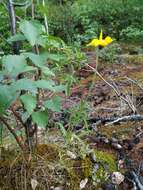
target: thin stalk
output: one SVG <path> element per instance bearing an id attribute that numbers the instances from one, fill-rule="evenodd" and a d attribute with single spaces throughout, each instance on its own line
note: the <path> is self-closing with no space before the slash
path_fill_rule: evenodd
<path id="1" fill-rule="evenodd" d="M 46 13 L 44 13 L 44 17 L 45 29 L 48 36 L 49 34 L 49 32 L 48 21 Z M 43 3 L 43 7 L 45 10 L 45 0 L 43 0 L 42 5 Z"/>
<path id="2" fill-rule="evenodd" d="M 96 47 L 96 72 L 98 70 L 98 66 L 99 58 L 99 49 L 100 48 Z"/>
<path id="3" fill-rule="evenodd" d="M 34 126 L 34 128 L 33 135 L 30 137 L 33 137 L 35 133 L 36 139 L 36 147 L 38 143 L 38 139 L 37 130 L 38 128 L 36 123 Z M 35 2 L 36 1 L 32 0 L 32 19 L 36 18 L 35 17 Z M 39 48 L 37 44 L 33 47 L 33 52 L 34 50 L 35 54 L 39 55 L 40 51 L 39 52 Z M 38 72 L 36 76 L 35 77 L 35 81 L 40 79 L 41 77 L 41 71 L 42 70 L 38 69 Z M 38 87 L 38 93 L 36 99 L 37 97 L 37 103 L 36 110 L 38 108 L 38 104 L 40 97 L 40 90 Z M 29 119 L 32 123 L 32 119 L 30 118 Z"/>

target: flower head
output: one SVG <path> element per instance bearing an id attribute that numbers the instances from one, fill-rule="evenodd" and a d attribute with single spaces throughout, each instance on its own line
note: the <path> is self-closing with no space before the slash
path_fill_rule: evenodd
<path id="1" fill-rule="evenodd" d="M 92 40 L 88 45 L 87 43 L 87 46 L 91 46 L 95 47 L 100 46 L 104 47 L 110 44 L 113 40 L 110 36 L 107 36 L 104 40 L 103 37 L 102 29 L 100 33 L 99 39 L 96 38 Z"/>

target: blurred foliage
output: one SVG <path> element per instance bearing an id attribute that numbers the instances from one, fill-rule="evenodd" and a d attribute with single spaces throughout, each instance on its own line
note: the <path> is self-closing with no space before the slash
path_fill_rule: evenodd
<path id="1" fill-rule="evenodd" d="M 76 45 L 80 45 L 87 42 L 94 37 L 98 37 L 97 36 L 102 28 L 106 34 L 110 35 L 118 40 L 140 41 L 143 33 L 143 6 L 140 6 L 143 4 L 143 0 L 117 0 L 119 1 L 111 0 L 49 0 L 45 0 L 45 8 L 43 5 L 41 0 L 36 0 L 35 3 L 36 12 L 35 13 L 35 18 L 44 24 L 44 14 L 47 14 L 50 35 L 59 36 L 68 43 Z M 10 48 L 7 44 L 6 39 L 10 36 L 9 17 L 7 7 L 7 1 L 4 0 L 3 2 L 0 2 L 0 11 L 1 21 L 0 30 L 0 41 L 1 45 L 0 47 L 0 51 L 10 50 Z M 27 0 L 28 3 L 23 7 L 18 6 L 15 8 L 18 22 L 22 19 L 27 19 L 31 18 L 31 1 Z M 13 1 L 17 3 L 22 1 Z"/>
<path id="2" fill-rule="evenodd" d="M 64 1 L 64 3 L 60 3 L 60 1 L 56 3 L 52 0 L 51 0 L 49 4 L 48 15 L 50 32 L 53 34 L 58 35 L 64 39 L 70 42 L 74 42 L 76 40 L 80 42 L 84 42 L 96 36 L 99 32 L 101 28 L 104 29 L 105 33 L 109 34 L 118 40 L 127 38 L 131 41 L 134 37 L 134 41 L 141 39 L 142 30 L 143 26 L 143 8 L 141 5 L 143 4 L 143 0 L 120 0 L 116 1 L 112 0 L 82 0 L 68 1 Z"/>

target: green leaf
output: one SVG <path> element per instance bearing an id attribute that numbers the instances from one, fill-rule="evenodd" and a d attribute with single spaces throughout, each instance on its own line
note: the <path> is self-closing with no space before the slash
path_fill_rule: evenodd
<path id="1" fill-rule="evenodd" d="M 26 40 L 25 36 L 21 34 L 17 34 L 15 35 L 10 37 L 7 41 L 10 43 L 17 41 L 21 41 Z"/>
<path id="2" fill-rule="evenodd" d="M 33 46 L 40 43 L 38 43 L 38 42 L 40 38 L 40 33 L 41 35 L 43 28 L 42 30 L 42 25 L 39 23 L 32 21 L 27 21 L 25 20 L 21 22 L 20 25 L 20 29 L 24 35 L 27 40 L 28 40 L 32 47 Z"/>
<path id="3" fill-rule="evenodd" d="M 44 65 L 45 65 L 45 64 L 47 60 L 47 56 L 44 55 L 46 54 L 39 55 L 32 53 L 23 53 L 23 54 L 25 57 L 30 59 L 34 65 L 40 67 Z"/>
<path id="4" fill-rule="evenodd" d="M 35 81 L 35 84 L 37 88 L 41 88 L 50 90 L 54 92 L 60 92 L 65 91 L 66 87 L 65 89 L 65 85 L 58 85 L 56 86 L 54 82 L 55 81 L 50 80 L 46 81 L 47 80 L 37 80 L 39 81 Z"/>
<path id="5" fill-rule="evenodd" d="M 19 94 L 14 91 L 13 90 L 11 87 L 11 86 L 4 85 L 0 85 L 0 115 L 4 113 L 5 110 L 9 108 L 11 104 L 15 101 L 18 96 L 18 95 Z"/>
<path id="6" fill-rule="evenodd" d="M 0 83 L 4 78 L 4 74 L 1 70 L 0 73 Z"/>
<path id="7" fill-rule="evenodd" d="M 25 108 L 30 115 L 34 110 L 36 107 L 37 102 L 36 97 L 31 94 L 25 94 L 20 97 L 20 98 L 22 102 L 23 103 Z"/>
<path id="8" fill-rule="evenodd" d="M 44 67 L 41 67 L 42 72 L 46 75 L 49 76 L 53 76 L 54 78 L 55 75 L 49 68 L 45 66 L 46 67 L 42 66 Z"/>
<path id="9" fill-rule="evenodd" d="M 27 72 L 36 71 L 38 69 L 36 67 L 30 66 L 26 66 L 23 71 L 22 73 Z"/>
<path id="10" fill-rule="evenodd" d="M 53 91 L 55 91 L 54 85 L 55 85 L 54 81 L 53 81 L 39 80 L 34 82 L 36 83 L 35 84 L 37 88 L 41 88 L 46 89 Z"/>
<path id="11" fill-rule="evenodd" d="M 47 111 L 36 111 L 38 112 L 33 112 L 32 114 L 32 118 L 33 122 L 37 124 L 39 127 L 43 128 L 47 126 L 49 119 L 48 120 L 48 115 Z"/>
<path id="12" fill-rule="evenodd" d="M 67 132 L 65 128 L 62 123 L 59 123 L 58 121 L 57 125 L 58 125 L 61 132 L 64 138 L 66 139 L 68 138 L 66 138 L 68 133 Z"/>
<path id="13" fill-rule="evenodd" d="M 59 85 L 54 87 L 55 92 L 62 92 L 66 90 L 66 86 L 64 85 Z"/>
<path id="14" fill-rule="evenodd" d="M 27 58 L 29 58 L 35 66 L 39 67 L 39 69 L 40 67 L 42 71 L 45 75 L 50 76 L 55 76 L 53 72 L 46 66 L 43 66 L 46 64 L 47 60 L 47 54 L 35 55 L 37 54 L 31 53 L 24 53 L 23 55 Z"/>
<path id="15" fill-rule="evenodd" d="M 37 92 L 37 88 L 34 81 L 33 81 L 29 79 L 24 78 L 22 79 L 21 79 L 17 81 L 12 84 L 13 89 L 15 89 L 15 91 L 19 91 L 24 90 L 30 91 L 31 93 L 36 94 Z"/>
<path id="16" fill-rule="evenodd" d="M 59 62 L 65 59 L 65 56 L 64 56 L 60 54 L 49 53 L 48 52 L 47 57 L 49 60 Z"/>
<path id="17" fill-rule="evenodd" d="M 53 99 L 45 101 L 44 106 L 47 108 L 53 110 L 51 111 L 60 112 L 61 110 L 61 97 L 57 96 L 53 98 Z"/>
<path id="18" fill-rule="evenodd" d="M 65 47 L 65 43 L 64 42 L 61 38 L 53 36 L 48 35 L 47 37 L 46 35 L 47 47 L 52 48 L 50 47 L 54 48 L 58 48 L 59 49 Z"/>
<path id="19" fill-rule="evenodd" d="M 9 56 L 4 56 L 2 60 L 3 66 L 7 73 L 8 74 L 15 77 L 19 74 L 23 72 L 27 66 L 27 64 L 24 56 L 20 55 L 7 55 Z"/>

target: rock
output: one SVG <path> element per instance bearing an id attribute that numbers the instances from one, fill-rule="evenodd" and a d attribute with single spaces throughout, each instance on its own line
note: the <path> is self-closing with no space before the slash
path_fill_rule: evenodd
<path id="1" fill-rule="evenodd" d="M 119 169 L 124 168 L 124 160 L 122 159 L 121 158 L 118 162 L 118 167 Z"/>
<path id="2" fill-rule="evenodd" d="M 85 187 L 88 181 L 88 178 L 86 178 L 80 182 L 80 189 L 86 188 Z"/>
<path id="3" fill-rule="evenodd" d="M 32 180 L 31 178 L 31 182 L 32 190 L 35 190 L 38 184 L 37 180 L 33 178 Z"/>
<path id="4" fill-rule="evenodd" d="M 122 146 L 120 144 L 116 143 L 112 143 L 112 146 L 117 150 L 123 149 L 122 148 Z"/>
<path id="5" fill-rule="evenodd" d="M 73 152 L 69 151 L 67 151 L 67 155 L 72 159 L 76 159 L 77 157 Z"/>
<path id="6" fill-rule="evenodd" d="M 113 172 L 111 177 L 112 181 L 113 184 L 117 185 L 121 184 L 124 180 L 125 176 L 124 178 L 124 174 L 123 176 L 120 172 Z"/>

